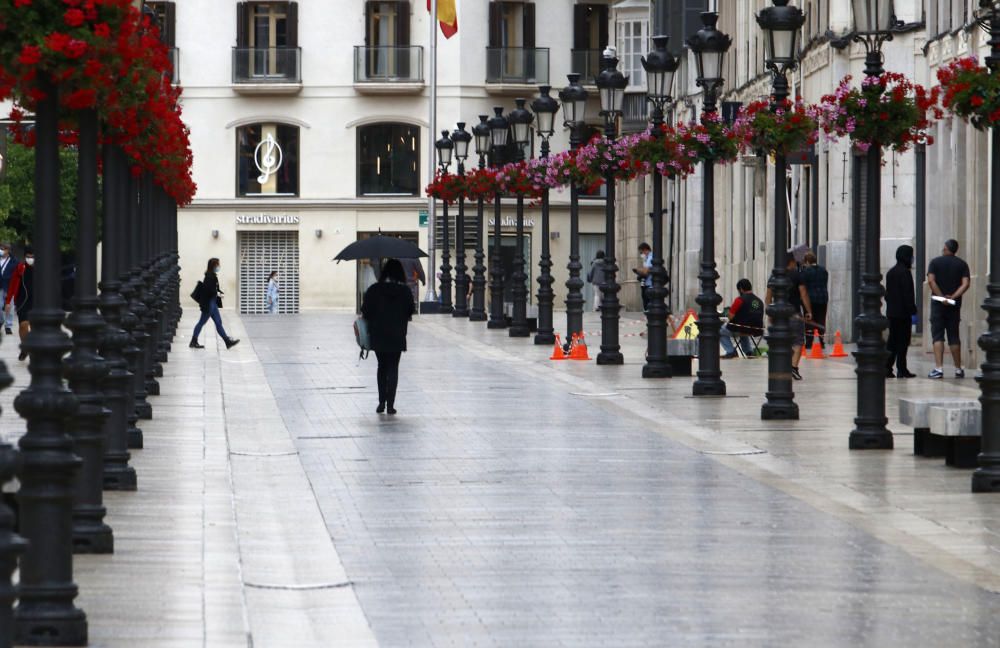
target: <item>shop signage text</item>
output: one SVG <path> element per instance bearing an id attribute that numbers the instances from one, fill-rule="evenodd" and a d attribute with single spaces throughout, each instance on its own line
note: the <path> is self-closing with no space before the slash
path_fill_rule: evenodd
<path id="1" fill-rule="evenodd" d="M 296 225 L 300 224 L 300 215 L 246 214 L 239 214 L 236 217 L 236 225 Z"/>
<path id="2" fill-rule="evenodd" d="M 502 217 L 501 223 L 501 227 L 515 228 L 517 225 L 517 221 L 516 217 L 510 216 Z M 523 225 L 527 228 L 533 228 L 535 224 L 534 219 L 526 218 Z M 495 218 L 490 217 L 489 220 L 489 227 L 495 227 Z"/>

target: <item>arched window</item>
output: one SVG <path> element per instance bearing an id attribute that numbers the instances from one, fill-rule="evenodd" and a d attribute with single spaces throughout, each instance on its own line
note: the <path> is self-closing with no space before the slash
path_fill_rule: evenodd
<path id="1" fill-rule="evenodd" d="M 237 157 L 237 197 L 278 196 L 297 196 L 299 192 L 299 127 L 275 123 L 263 123 L 242 126 L 236 129 Z"/>
<path id="2" fill-rule="evenodd" d="M 414 196 L 420 193 L 420 128 L 409 124 L 391 123 L 379 123 L 358 127 L 357 152 L 358 183 L 357 192 L 359 196 Z"/>

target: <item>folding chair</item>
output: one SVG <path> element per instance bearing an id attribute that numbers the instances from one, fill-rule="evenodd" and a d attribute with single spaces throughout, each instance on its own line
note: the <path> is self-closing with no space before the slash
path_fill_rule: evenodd
<path id="1" fill-rule="evenodd" d="M 747 337 L 750 341 L 753 349 L 752 356 L 761 356 L 760 345 L 765 332 L 763 328 L 742 325 L 729 322 L 727 325 L 732 337 L 735 349 L 741 358 L 747 358 L 749 357 L 744 350 L 740 338 Z"/>

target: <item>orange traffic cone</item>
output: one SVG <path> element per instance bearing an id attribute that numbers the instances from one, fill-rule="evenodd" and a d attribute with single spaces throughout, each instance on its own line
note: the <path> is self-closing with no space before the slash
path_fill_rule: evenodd
<path id="1" fill-rule="evenodd" d="M 570 360 L 579 360 L 588 361 L 592 359 L 589 356 L 588 349 L 586 344 L 584 335 L 581 333 L 577 339 L 577 341 L 572 350 L 570 356 Z"/>
<path id="2" fill-rule="evenodd" d="M 830 355 L 830 357 L 847 357 L 848 355 L 844 350 L 843 346 L 842 339 L 841 331 L 837 330 L 835 336 L 835 340 L 833 352 Z"/>
<path id="3" fill-rule="evenodd" d="M 823 352 L 820 342 L 820 337 L 818 331 L 814 330 L 814 336 L 810 354 L 808 358 L 815 359 L 823 359 L 826 357 Z"/>
<path id="4" fill-rule="evenodd" d="M 557 334 L 555 339 L 555 343 L 552 354 L 549 360 L 563 360 L 567 359 L 566 355 L 562 347 L 561 341 L 559 335 Z"/>

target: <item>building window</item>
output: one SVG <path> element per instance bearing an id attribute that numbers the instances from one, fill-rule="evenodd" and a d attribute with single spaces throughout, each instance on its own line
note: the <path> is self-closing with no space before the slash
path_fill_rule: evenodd
<path id="1" fill-rule="evenodd" d="M 602 52 L 609 44 L 608 24 L 609 14 L 608 5 L 582 4 L 574 5 L 574 42 L 572 54 L 572 68 L 574 72 L 580 73 L 589 84 L 599 71 L 599 60 Z"/>
<path id="2" fill-rule="evenodd" d="M 156 24 L 160 31 L 161 39 L 168 47 L 172 48 L 176 46 L 175 26 L 176 26 L 175 2 L 155 1 L 157 2 L 146 2 L 145 6 L 152 14 L 151 18 L 155 18 Z"/>
<path id="3" fill-rule="evenodd" d="M 537 80 L 537 72 L 542 71 L 547 80 L 548 52 L 536 49 L 535 34 L 535 5 L 531 3 L 498 1 L 489 3 L 489 21 L 487 59 L 487 82 L 500 82 L 529 83 Z"/>
<path id="4" fill-rule="evenodd" d="M 281 124 L 266 123 L 243 126 L 236 130 L 237 151 L 237 193 L 238 197 L 283 196 L 297 196 L 299 192 L 299 127 Z"/>
<path id="5" fill-rule="evenodd" d="M 648 23 L 643 20 L 624 20 L 617 23 L 617 34 L 618 56 L 620 60 L 620 69 L 629 79 L 629 88 L 645 88 L 645 72 L 641 64 L 641 58 L 648 52 Z"/>
<path id="6" fill-rule="evenodd" d="M 419 196 L 420 186 L 419 178 L 420 132 L 419 127 L 406 124 L 382 123 L 358 127 L 358 196 Z"/>
<path id="7" fill-rule="evenodd" d="M 237 5 L 237 54 L 239 61 L 237 78 L 271 77 L 276 78 L 298 78 L 298 2 L 244 2 Z"/>
<path id="8" fill-rule="evenodd" d="M 409 2 L 367 1 L 365 7 L 366 15 L 365 66 L 366 78 L 408 78 L 411 72 L 410 27 L 410 9 Z"/>

